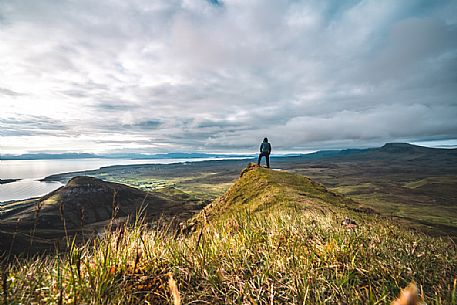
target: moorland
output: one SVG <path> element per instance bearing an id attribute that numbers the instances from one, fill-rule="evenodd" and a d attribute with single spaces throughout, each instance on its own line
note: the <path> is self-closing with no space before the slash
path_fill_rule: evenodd
<path id="1" fill-rule="evenodd" d="M 457 149 L 442 149 L 422 147 L 405 143 L 389 143 L 379 148 L 324 151 L 293 157 L 272 157 L 272 169 L 295 172 L 311 178 L 333 191 L 363 203 L 380 214 L 394 218 L 403 223 L 433 235 L 457 235 Z M 88 175 L 112 182 L 121 183 L 147 191 L 153 190 L 169 194 L 178 192 L 200 202 L 204 205 L 224 193 L 238 176 L 249 160 L 223 160 L 164 165 L 137 165 L 105 167 L 98 170 L 54 175 L 44 179 L 65 182 L 75 175 Z"/>
<path id="2" fill-rule="evenodd" d="M 435 149 L 396 143 L 377 148 L 357 150 L 323 151 L 304 156 L 272 158 L 272 170 L 249 164 L 247 160 L 208 161 L 177 164 L 114 166 L 92 171 L 54 175 L 45 179 L 62 181 L 67 184 L 44 197 L 2 204 L 0 220 L 3 283 L 0 292 L 5 302 L 35 304 L 316 304 L 389 304 L 409 282 L 417 282 L 426 304 L 453 304 L 457 303 L 456 192 L 457 150 Z"/>

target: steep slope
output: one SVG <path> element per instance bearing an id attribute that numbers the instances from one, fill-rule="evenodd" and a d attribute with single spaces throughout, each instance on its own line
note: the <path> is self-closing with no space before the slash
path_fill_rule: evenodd
<path id="1" fill-rule="evenodd" d="M 4 250 L 12 248 L 13 252 L 17 253 L 30 251 L 34 252 L 44 249 L 52 249 L 56 242 L 62 239 L 65 235 L 69 236 L 78 235 L 78 237 L 94 235 L 103 230 L 110 223 L 115 225 L 129 220 L 133 221 L 137 213 L 141 211 L 146 220 L 156 219 L 163 217 L 179 221 L 187 219 L 200 208 L 197 204 L 190 201 L 185 202 L 162 194 L 142 191 L 122 184 L 112 183 L 90 177 L 80 176 L 71 179 L 66 185 L 36 200 L 12 203 L 2 209 L 7 212 L 1 215 L 0 225 L 0 232 L 9 238 L 2 237 L 0 245 Z"/>
<path id="2" fill-rule="evenodd" d="M 267 213 L 279 208 L 285 208 L 316 209 L 321 211 L 344 208 L 347 211 L 355 211 L 370 214 L 374 213 L 371 209 L 366 207 L 359 203 L 345 197 L 329 191 L 322 185 L 304 176 L 284 171 L 278 171 L 266 169 L 252 163 L 241 173 L 240 177 L 226 193 L 212 203 L 205 207 L 203 211 L 191 219 L 188 223 L 190 229 L 210 220 L 224 220 L 238 212 L 259 213 L 257 212 Z"/>

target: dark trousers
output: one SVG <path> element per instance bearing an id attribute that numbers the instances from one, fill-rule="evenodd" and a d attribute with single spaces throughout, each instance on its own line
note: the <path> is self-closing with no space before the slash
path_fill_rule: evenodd
<path id="1" fill-rule="evenodd" d="M 266 159 L 266 164 L 268 168 L 270 167 L 269 164 L 269 158 L 270 154 L 269 153 L 265 153 L 261 152 L 259 155 L 258 160 L 258 165 L 260 165 L 261 159 L 264 155 Z"/>

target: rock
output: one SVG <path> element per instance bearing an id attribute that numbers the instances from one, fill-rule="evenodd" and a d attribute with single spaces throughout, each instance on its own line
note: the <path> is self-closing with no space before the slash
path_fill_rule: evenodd
<path id="1" fill-rule="evenodd" d="M 340 223 L 348 229 L 353 229 L 357 228 L 358 225 L 357 224 L 355 221 L 347 217 L 341 222 L 343 223 Z"/>
<path id="2" fill-rule="evenodd" d="M 244 168 L 240 175 L 240 178 L 246 173 L 250 171 L 260 167 L 260 166 L 254 163 L 250 163 L 245 169 Z"/>

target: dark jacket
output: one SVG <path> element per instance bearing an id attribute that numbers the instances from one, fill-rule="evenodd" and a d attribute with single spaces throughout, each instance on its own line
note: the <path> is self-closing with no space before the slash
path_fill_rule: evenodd
<path id="1" fill-rule="evenodd" d="M 266 142 L 263 142 L 260 146 L 260 151 L 261 153 L 270 154 L 271 152 L 271 147 L 270 143 Z"/>

